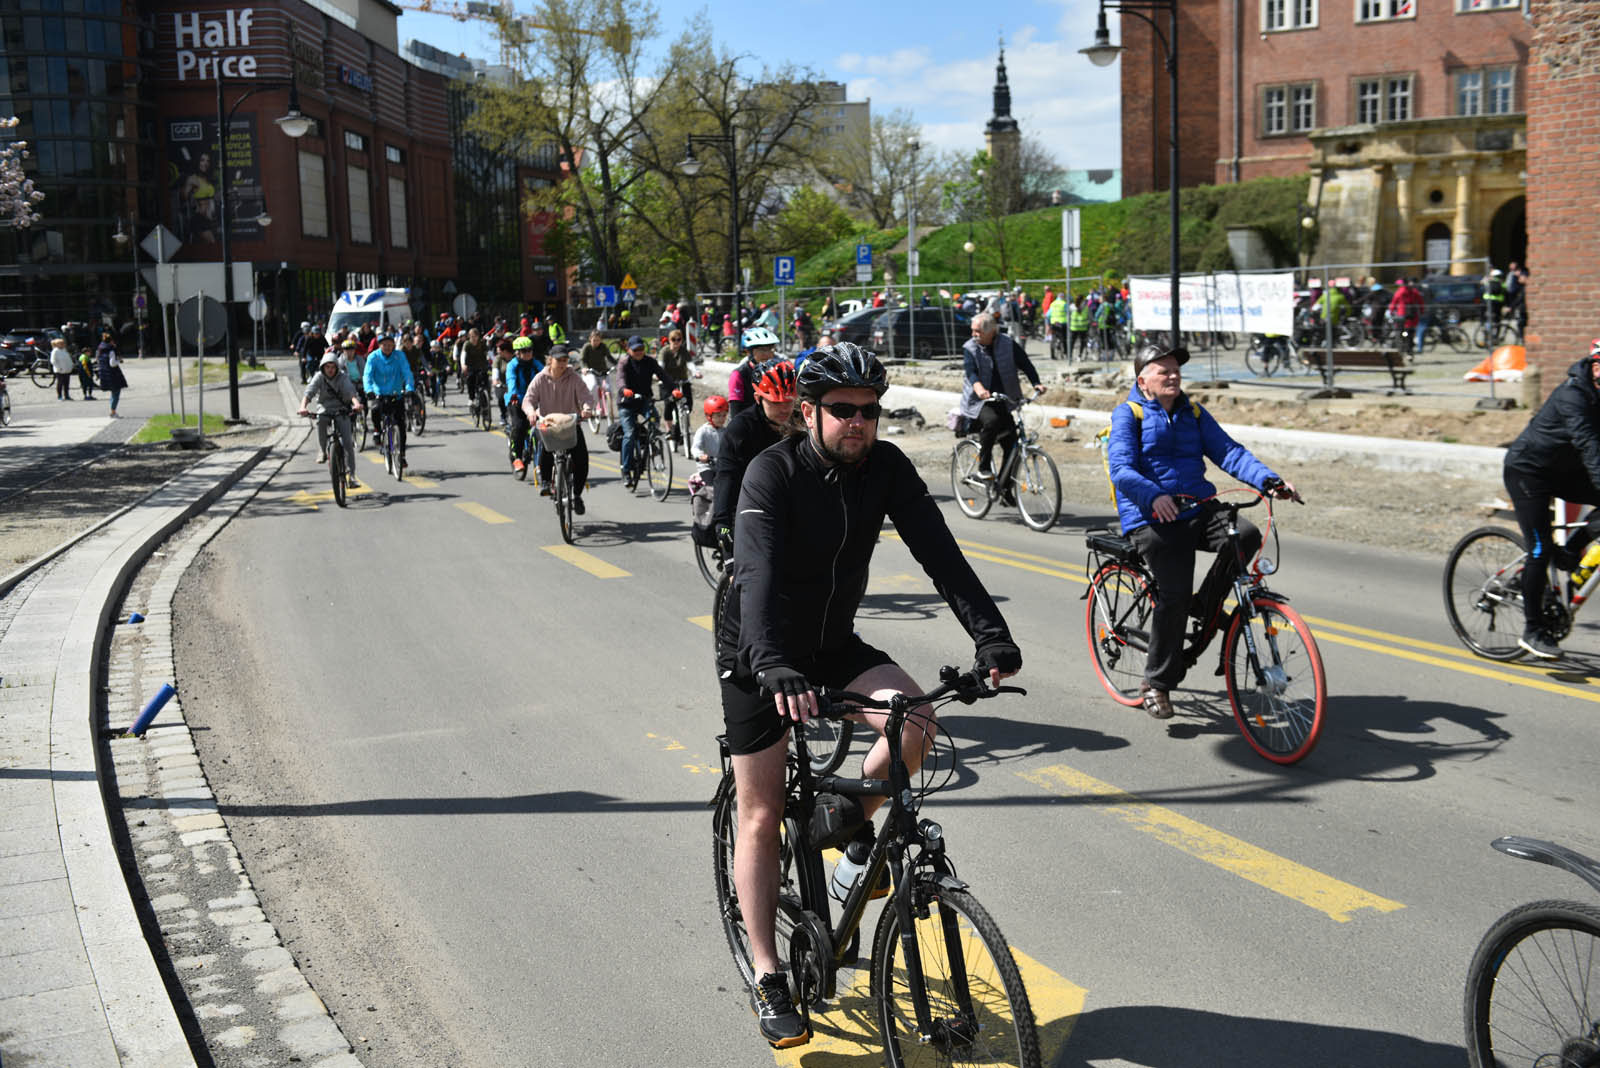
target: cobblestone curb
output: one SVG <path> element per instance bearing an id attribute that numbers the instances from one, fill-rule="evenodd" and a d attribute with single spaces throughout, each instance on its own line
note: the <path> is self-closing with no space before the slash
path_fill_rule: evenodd
<path id="1" fill-rule="evenodd" d="M 168 954 L 170 967 L 215 1064 L 222 1068 L 301 1063 L 324 1068 L 361 1068 L 351 1045 L 300 971 L 266 916 L 231 839 L 195 749 L 179 695 L 164 707 L 143 739 L 115 738 L 109 741 L 111 775 L 131 856 Z M 146 617 L 142 625 L 118 627 L 108 653 L 108 690 L 99 715 L 108 733 L 131 725 L 146 701 L 175 676 L 171 606 L 181 577 L 204 546 L 257 494 L 310 431 L 299 427 L 262 464 L 211 509 L 178 532 L 137 576 L 119 608 L 119 619 L 138 611 Z"/>

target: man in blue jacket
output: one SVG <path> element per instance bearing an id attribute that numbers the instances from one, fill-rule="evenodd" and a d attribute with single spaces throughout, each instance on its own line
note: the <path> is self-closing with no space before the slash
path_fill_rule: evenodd
<path id="1" fill-rule="evenodd" d="M 1143 708 L 1156 719 L 1172 717 L 1169 692 L 1181 683 L 1189 664 L 1183 653 L 1185 618 L 1195 616 L 1207 641 L 1217 623 L 1215 618 L 1235 572 L 1236 562 L 1219 552 L 1198 594 L 1191 598 L 1196 550 L 1217 552 L 1227 546 L 1227 515 L 1220 503 L 1210 499 L 1217 491 L 1204 475 L 1208 458 L 1233 477 L 1280 499 L 1296 498 L 1295 490 L 1225 433 L 1210 413 L 1188 399 L 1182 391 L 1180 366 L 1190 358 L 1186 348 L 1143 348 L 1133 360 L 1136 379 L 1126 402 L 1113 409 L 1107 457 L 1123 532 L 1135 544 L 1156 579 L 1158 590 L 1152 619 L 1143 690 Z M 1239 523 L 1241 542 L 1251 558 L 1262 544 L 1260 530 L 1241 517 Z M 1175 494 L 1203 499 L 1198 503 L 1178 504 Z"/>
<path id="2" fill-rule="evenodd" d="M 407 359 L 396 352 L 394 336 L 386 334 L 380 339 L 378 348 L 368 355 L 363 372 L 363 390 L 372 401 L 370 405 L 374 440 L 382 451 L 381 429 L 384 413 L 391 414 L 397 426 L 398 449 L 401 469 L 406 470 L 406 395 L 415 391 L 415 383 Z"/>

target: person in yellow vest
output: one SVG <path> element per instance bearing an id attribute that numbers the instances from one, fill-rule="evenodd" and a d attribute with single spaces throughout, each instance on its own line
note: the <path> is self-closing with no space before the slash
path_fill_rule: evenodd
<path id="1" fill-rule="evenodd" d="M 1055 343 L 1051 347 L 1051 357 L 1055 358 L 1058 350 L 1063 357 L 1070 354 L 1069 320 L 1070 306 L 1068 300 L 1063 296 L 1053 300 L 1046 315 L 1050 334 Z"/>
<path id="2" fill-rule="evenodd" d="M 1085 303 L 1085 298 L 1081 295 L 1073 297 L 1069 317 L 1069 328 L 1071 333 L 1072 343 L 1069 353 L 1069 358 L 1076 358 L 1080 354 L 1086 353 L 1088 336 L 1089 316 Z"/>

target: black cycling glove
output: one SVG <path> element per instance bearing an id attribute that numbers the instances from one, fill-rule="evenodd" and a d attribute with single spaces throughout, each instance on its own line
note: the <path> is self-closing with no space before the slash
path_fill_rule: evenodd
<path id="1" fill-rule="evenodd" d="M 1023 661 L 1019 649 L 1014 643 L 1003 641 L 991 641 L 978 648 L 975 661 L 975 669 L 986 678 L 991 670 L 999 670 L 1003 675 L 1019 672 Z"/>
<path id="2" fill-rule="evenodd" d="M 717 528 L 716 535 L 720 549 L 725 557 L 731 558 L 734 546 L 733 528 L 726 526 Z"/>
<path id="3" fill-rule="evenodd" d="M 756 679 L 763 688 L 775 695 L 781 694 L 793 698 L 797 698 L 812 690 L 812 686 L 803 673 L 785 665 L 778 665 L 756 673 Z"/>

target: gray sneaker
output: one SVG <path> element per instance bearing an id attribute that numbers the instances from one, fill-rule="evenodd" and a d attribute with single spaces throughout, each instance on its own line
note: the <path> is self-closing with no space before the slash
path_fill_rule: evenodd
<path id="1" fill-rule="evenodd" d="M 1542 631 L 1535 629 L 1526 629 L 1518 643 L 1519 647 L 1538 658 L 1550 660 L 1557 659 L 1562 655 L 1559 647 Z"/>

